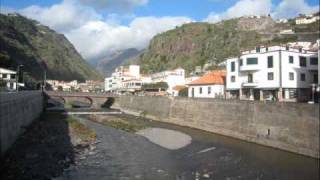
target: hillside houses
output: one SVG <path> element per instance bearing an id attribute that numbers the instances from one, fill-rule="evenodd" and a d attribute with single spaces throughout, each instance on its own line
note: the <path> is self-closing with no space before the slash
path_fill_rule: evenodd
<path id="1" fill-rule="evenodd" d="M 307 15 L 303 15 L 303 14 L 296 18 L 295 21 L 296 24 L 309 24 L 317 21 L 320 20 L 320 12 L 318 12 L 313 14 Z"/>

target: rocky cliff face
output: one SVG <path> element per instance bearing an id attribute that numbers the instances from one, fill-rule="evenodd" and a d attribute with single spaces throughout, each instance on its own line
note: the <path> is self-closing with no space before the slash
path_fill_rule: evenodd
<path id="1" fill-rule="evenodd" d="M 291 22 L 278 24 L 271 17 L 242 17 L 242 18 L 227 20 L 215 24 L 201 23 L 192 23 L 183 25 L 174 29 L 155 36 L 151 41 L 149 46 L 139 58 L 139 62 L 142 66 L 142 70 L 146 72 L 157 72 L 162 70 L 175 68 L 180 66 L 184 68 L 189 72 L 194 70 L 195 66 L 203 66 L 205 63 L 210 62 L 216 64 L 224 60 L 229 57 L 238 56 L 241 51 L 253 48 L 259 45 L 269 45 L 285 43 L 300 40 L 298 41 L 310 40 L 315 41 L 319 37 L 319 33 L 307 34 L 280 34 L 280 31 L 284 29 L 295 29 L 298 27 Z M 314 25 L 313 28 L 305 28 L 304 32 L 314 32 L 314 29 L 318 26 Z"/>
<path id="2" fill-rule="evenodd" d="M 87 63 L 76 50 L 72 44 L 61 34 L 59 34 L 47 27 L 33 20 L 31 20 L 17 14 L 6 15 L 0 14 L 0 61 L 0 67 L 15 69 L 20 64 L 24 65 L 24 71 L 30 76 L 35 79 L 41 79 L 43 71 L 43 64 L 46 64 L 47 68 L 47 79 L 68 80 L 74 80 L 99 79 L 102 77 L 94 69 L 87 64 Z"/>

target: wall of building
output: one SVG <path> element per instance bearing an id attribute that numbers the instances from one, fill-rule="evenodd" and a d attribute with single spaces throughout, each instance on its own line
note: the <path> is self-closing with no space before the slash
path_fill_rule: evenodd
<path id="1" fill-rule="evenodd" d="M 41 91 L 24 91 L 23 92 L 7 93 L 0 93 L 0 151 L 2 156 L 9 147 L 13 144 L 18 137 L 30 123 L 38 117 L 39 117 L 43 109 L 44 105 L 44 97 Z"/>
<path id="2" fill-rule="evenodd" d="M 212 99 L 175 98 L 157 97 L 150 97 L 146 96 L 142 97 L 134 96 L 121 96 L 116 99 L 115 106 L 128 113 L 143 116 L 161 121 L 195 128 L 252 142 L 285 150 L 313 157 L 319 157 L 319 104 L 314 105 L 297 103 L 267 103 L 247 101 L 231 101 Z"/>
<path id="3" fill-rule="evenodd" d="M 205 98 L 220 98 L 224 97 L 224 85 L 190 85 L 188 88 L 188 96 L 191 97 L 194 95 L 194 97 Z M 202 90 L 201 94 L 200 92 L 200 87 Z M 192 95 L 192 89 L 194 89 L 193 92 L 194 92 Z M 211 90 L 209 91 L 209 86 Z"/>

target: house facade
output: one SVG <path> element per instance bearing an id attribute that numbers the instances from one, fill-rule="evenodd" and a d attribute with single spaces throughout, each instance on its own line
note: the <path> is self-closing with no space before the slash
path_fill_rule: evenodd
<path id="1" fill-rule="evenodd" d="M 234 98 L 250 100 L 264 100 L 295 101 L 305 101 L 310 99 L 311 95 L 312 84 L 318 84 L 318 55 L 316 51 L 310 51 L 299 48 L 291 48 L 287 46 L 273 46 L 271 47 L 259 47 L 254 50 L 242 52 L 241 56 L 236 58 L 231 58 L 227 60 L 227 73 L 226 82 L 227 98 Z"/>
<path id="2" fill-rule="evenodd" d="M 224 98 L 225 92 L 225 82 L 226 72 L 224 71 L 213 71 L 208 73 L 196 80 L 188 84 L 188 95 L 189 97 L 198 98 Z"/>
<path id="3" fill-rule="evenodd" d="M 181 68 L 179 68 L 169 71 L 165 71 L 157 73 L 151 75 L 152 82 L 154 83 L 161 82 L 165 82 L 168 84 L 168 88 L 167 90 L 168 94 L 173 95 L 173 87 L 177 86 L 178 85 L 185 85 L 185 70 Z"/>
<path id="4" fill-rule="evenodd" d="M 119 67 L 115 69 L 115 72 L 113 72 L 111 77 L 109 77 L 105 78 L 105 91 L 108 92 L 119 92 L 119 93 L 124 90 L 124 85 L 127 83 L 124 83 L 124 82 L 135 79 L 140 79 L 140 66 L 136 65 L 129 65 L 128 67 L 122 66 Z"/>
<path id="5" fill-rule="evenodd" d="M 5 82 L 5 88 L 8 90 L 16 90 L 17 86 L 16 81 L 16 72 L 8 69 L 2 68 L 0 68 L 0 79 Z"/>

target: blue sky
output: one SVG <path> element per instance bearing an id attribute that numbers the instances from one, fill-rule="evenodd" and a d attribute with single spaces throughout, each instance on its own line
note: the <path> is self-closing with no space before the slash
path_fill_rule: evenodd
<path id="1" fill-rule="evenodd" d="M 131 48 L 143 49 L 148 46 L 150 39 L 157 34 L 174 28 L 183 24 L 195 21 L 213 23 L 226 19 L 235 18 L 248 15 L 270 15 L 275 19 L 296 17 L 299 13 L 308 14 L 319 11 L 319 0 L 0 0 L 1 4 L 1 13 L 17 12 L 29 18 L 34 19 L 65 35 L 73 44 L 85 59 L 92 60 L 101 58 L 115 51 Z"/>
<path id="2" fill-rule="evenodd" d="M 166 16 L 187 16 L 192 18 L 196 20 L 200 20 L 206 18 L 210 12 L 220 13 L 224 11 L 233 5 L 238 0 L 149 0 L 147 4 L 139 7 L 135 8 L 133 13 L 137 16 L 159 16 L 157 17 Z M 20 9 L 25 8 L 32 5 L 46 6 L 50 6 L 61 2 L 61 0 L 1 0 L 1 6 L 12 7 L 10 8 Z M 320 0 L 305 0 L 305 2 L 312 6 L 318 5 Z M 100 11 L 101 14 L 106 15 L 110 12 L 111 13 L 115 12 L 111 10 L 107 10 L 105 11 Z M 275 5 L 279 4 L 280 0 L 274 0 L 271 2 Z"/>

